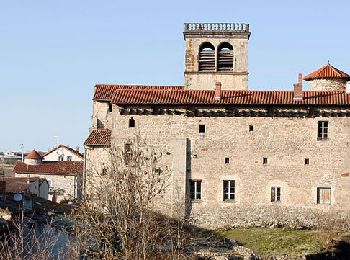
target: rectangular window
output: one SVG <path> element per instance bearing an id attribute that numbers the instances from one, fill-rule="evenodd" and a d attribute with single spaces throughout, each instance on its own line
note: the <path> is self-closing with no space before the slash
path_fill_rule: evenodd
<path id="1" fill-rule="evenodd" d="M 279 202 L 281 197 L 281 188 L 279 187 L 271 187 L 271 202 Z"/>
<path id="2" fill-rule="evenodd" d="M 225 201 L 230 200 L 234 200 L 235 198 L 235 181 L 233 180 L 224 180 L 223 183 L 223 200 Z"/>
<path id="3" fill-rule="evenodd" d="M 324 140 L 328 138 L 328 121 L 319 121 L 318 124 L 318 139 L 320 140 Z"/>
<path id="4" fill-rule="evenodd" d="M 249 132 L 253 131 L 254 129 L 253 125 L 249 125 Z"/>
<path id="5" fill-rule="evenodd" d="M 331 204 L 331 188 L 327 187 L 318 187 L 317 190 L 317 203 L 320 204 Z"/>
<path id="6" fill-rule="evenodd" d="M 190 183 L 190 199 L 193 200 L 201 200 L 201 185 L 202 181 L 200 180 L 190 180 L 189 185 Z"/>
<path id="7" fill-rule="evenodd" d="M 225 157 L 225 164 L 229 164 L 230 160 L 230 158 L 229 157 Z"/>
<path id="8" fill-rule="evenodd" d="M 263 158 L 263 163 L 265 166 L 268 162 L 268 159 L 267 158 Z"/>
<path id="9" fill-rule="evenodd" d="M 113 108 L 112 103 L 109 103 L 108 107 L 108 111 L 111 112 L 112 112 Z"/>
<path id="10" fill-rule="evenodd" d="M 135 121 L 133 117 L 132 116 L 129 120 L 129 127 L 135 127 Z"/>
<path id="11" fill-rule="evenodd" d="M 205 130 L 205 125 L 201 124 L 199 126 L 199 133 L 205 133 L 206 129 Z"/>
<path id="12" fill-rule="evenodd" d="M 309 162 L 309 158 L 305 158 L 305 165 L 309 165 L 310 161 Z"/>
<path id="13" fill-rule="evenodd" d="M 129 165 L 130 161 L 131 163 L 132 157 L 132 151 L 131 144 L 129 143 L 125 143 L 124 148 L 125 151 L 124 156 L 125 165 Z"/>

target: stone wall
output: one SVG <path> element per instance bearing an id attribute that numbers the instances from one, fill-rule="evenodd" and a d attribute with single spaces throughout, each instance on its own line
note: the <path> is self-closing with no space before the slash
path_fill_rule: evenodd
<path id="1" fill-rule="evenodd" d="M 234 90 L 246 90 L 248 87 L 248 39 L 232 38 L 227 38 L 223 37 L 221 38 L 187 38 L 186 41 L 185 74 L 185 87 L 189 89 L 206 89 L 213 90 L 216 82 L 221 82 L 223 90 L 229 89 Z M 202 43 L 209 42 L 215 47 L 216 57 L 217 55 L 217 49 L 221 42 L 229 42 L 233 47 L 233 72 L 199 72 L 199 49 Z"/>
<path id="2" fill-rule="evenodd" d="M 309 89 L 313 91 L 327 91 L 332 90 L 341 91 L 345 91 L 347 82 L 343 80 L 339 79 L 340 80 L 334 79 L 317 79 L 315 80 L 309 81 Z"/>
<path id="3" fill-rule="evenodd" d="M 229 225 L 236 225 L 280 222 L 289 223 L 300 221 L 309 226 L 324 223 L 329 216 L 337 221 L 349 218 L 350 210 L 350 156 L 350 117 L 319 117 L 313 118 L 291 117 L 188 117 L 184 115 L 131 115 L 135 120 L 135 128 L 129 128 L 130 115 L 121 115 L 116 106 L 108 119 L 112 126 L 112 146 L 120 146 L 138 134 L 148 145 L 158 148 L 163 155 L 162 164 L 170 168 L 171 174 L 167 191 L 158 201 L 156 208 L 170 215 L 174 215 L 183 212 L 200 225 L 206 227 L 221 227 Z M 102 166 L 108 153 L 106 148 L 86 149 L 87 160 L 87 169 Z M 186 203 L 189 179 L 202 179 L 202 200 Z M 223 201 L 223 180 L 235 180 L 235 201 Z M 317 204 L 317 187 L 331 187 L 331 205 Z M 329 124 L 328 140 L 317 140 L 318 120 L 327 120 Z M 271 189 L 274 185 L 281 188 L 281 202 L 271 202 Z M 201 135 L 198 131 L 199 124 L 204 124 L 207 132 Z M 309 164 L 305 165 L 305 158 L 309 158 Z M 267 158 L 267 164 L 263 164 L 263 158 Z M 229 158 L 229 163 L 225 163 L 225 158 Z M 252 125 L 254 131 L 249 131 Z"/>
<path id="4" fill-rule="evenodd" d="M 57 196 L 57 202 L 60 202 L 61 200 L 68 199 L 72 199 L 76 198 L 77 194 L 76 195 L 77 189 L 77 180 L 76 176 L 68 176 L 48 174 L 30 174 L 30 177 L 39 177 L 47 180 L 49 184 L 49 187 L 50 191 L 58 189 L 63 189 L 65 194 Z M 27 174 L 21 174 L 15 173 L 16 177 L 20 177 L 27 176 Z M 52 200 L 52 194 L 50 195 L 49 193 L 49 200 Z"/>
<path id="5" fill-rule="evenodd" d="M 186 166 L 190 166 L 187 172 L 186 179 L 202 179 L 202 200 L 191 204 L 191 216 L 195 219 L 203 220 L 202 224 L 209 226 L 213 223 L 219 226 L 230 222 L 222 222 L 217 220 L 234 213 L 238 209 L 242 209 L 242 214 L 256 214 L 244 209 L 248 206 L 255 209 L 264 208 L 288 208 L 302 212 L 304 208 L 316 214 L 323 212 L 343 210 L 348 217 L 350 206 L 350 192 L 347 188 L 350 184 L 350 178 L 347 174 L 350 170 L 349 155 L 350 149 L 349 142 L 345 141 L 350 139 L 350 118 L 326 117 L 329 122 L 329 138 L 325 140 L 317 140 L 317 122 L 325 118 L 295 118 L 281 117 L 277 118 L 265 117 L 191 117 L 171 115 L 145 116 L 132 115 L 136 122 L 136 128 L 128 128 L 128 121 L 131 116 L 123 116 L 114 111 L 113 116 L 113 132 L 112 140 L 117 144 L 133 136 L 138 133 L 148 144 L 162 148 L 163 152 L 168 154 L 165 163 L 172 166 L 173 171 L 186 157 Z M 223 180 L 236 180 L 235 200 L 231 202 L 223 202 Z M 331 187 L 331 205 L 323 205 L 317 204 L 317 187 Z M 270 202 L 272 185 L 281 187 L 281 201 L 276 203 Z M 206 124 L 206 134 L 198 133 L 199 124 Z M 188 140 L 185 144 L 190 147 L 189 157 L 183 147 L 183 140 Z M 182 186 L 180 199 L 185 203 L 185 190 Z M 173 188 L 168 191 L 174 195 L 166 198 L 176 201 Z M 186 173 L 182 170 L 177 172 L 178 176 L 185 177 Z M 267 165 L 262 164 L 264 156 L 268 160 Z M 309 158 L 310 164 L 305 166 L 305 158 Z M 162 205 L 173 203 L 164 199 Z M 230 158 L 230 163 L 225 164 L 225 157 Z M 253 131 L 249 131 L 249 125 L 253 125 Z M 170 208 L 164 207 L 166 213 Z M 236 219 L 232 216 L 231 220 Z"/>

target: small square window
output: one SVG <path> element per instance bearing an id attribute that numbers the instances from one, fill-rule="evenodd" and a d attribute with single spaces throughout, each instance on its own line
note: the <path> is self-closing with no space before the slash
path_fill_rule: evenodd
<path id="1" fill-rule="evenodd" d="M 263 158 L 263 163 L 265 166 L 268 162 L 268 158 Z"/>
<path id="2" fill-rule="evenodd" d="M 199 127 L 199 133 L 205 133 L 206 129 L 204 124 L 200 124 Z"/>
<path id="3" fill-rule="evenodd" d="M 135 121 L 133 117 L 132 116 L 129 120 L 129 125 L 130 129 L 131 127 L 135 127 Z"/>
<path id="4" fill-rule="evenodd" d="M 305 165 L 309 165 L 310 161 L 309 162 L 309 158 L 305 158 Z"/>
<path id="5" fill-rule="evenodd" d="M 225 164 L 229 164 L 230 162 L 230 158 L 229 157 L 225 157 Z"/>
<path id="6" fill-rule="evenodd" d="M 252 132 L 254 130 L 254 126 L 253 125 L 249 125 L 249 132 Z"/>

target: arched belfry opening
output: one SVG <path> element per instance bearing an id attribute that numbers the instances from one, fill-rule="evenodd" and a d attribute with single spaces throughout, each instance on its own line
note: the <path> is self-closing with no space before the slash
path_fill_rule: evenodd
<path id="1" fill-rule="evenodd" d="M 248 43 L 250 36 L 249 25 L 242 23 L 186 23 L 184 29 L 184 38 L 186 46 L 185 57 L 185 88 L 196 90 L 213 90 L 218 82 L 220 82 L 223 90 L 248 90 Z"/>
<path id="2" fill-rule="evenodd" d="M 215 71 L 215 48 L 211 43 L 207 42 L 206 42 L 202 44 L 199 49 L 199 71 Z"/>
<path id="3" fill-rule="evenodd" d="M 217 64 L 218 71 L 232 71 L 233 69 L 233 58 L 234 60 L 233 53 L 233 48 L 231 44 L 227 42 L 223 42 L 225 43 L 221 43 L 218 47 Z"/>

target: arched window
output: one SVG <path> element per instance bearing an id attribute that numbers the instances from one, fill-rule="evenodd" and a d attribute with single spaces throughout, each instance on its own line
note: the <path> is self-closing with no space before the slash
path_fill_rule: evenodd
<path id="1" fill-rule="evenodd" d="M 199 71 L 215 71 L 215 50 L 214 46 L 210 43 L 209 42 L 205 42 L 200 46 L 199 53 Z"/>
<path id="2" fill-rule="evenodd" d="M 223 42 L 218 48 L 218 61 L 217 65 L 218 67 L 218 71 L 232 71 L 233 69 L 233 49 L 232 45 L 226 42 Z"/>

